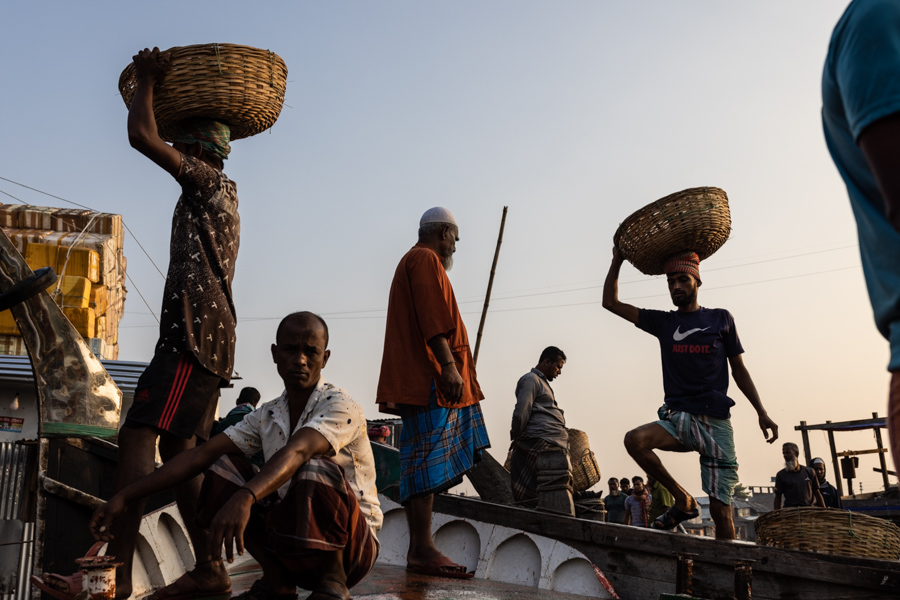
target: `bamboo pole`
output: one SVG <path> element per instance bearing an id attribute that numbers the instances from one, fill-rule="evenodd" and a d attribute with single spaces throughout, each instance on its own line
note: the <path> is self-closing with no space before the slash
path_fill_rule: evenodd
<path id="1" fill-rule="evenodd" d="M 504 205 L 503 209 L 499 233 L 490 273 L 488 285 L 484 304 L 479 326 L 477 333 L 473 359 L 475 364 L 477 363 L 483 331 L 490 300 L 492 289 L 500 248 L 502 241 L 508 207 Z"/>

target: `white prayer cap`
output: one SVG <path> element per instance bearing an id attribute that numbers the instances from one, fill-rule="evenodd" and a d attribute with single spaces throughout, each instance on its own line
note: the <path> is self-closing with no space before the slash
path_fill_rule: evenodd
<path id="1" fill-rule="evenodd" d="M 448 209 L 441 207 L 435 207 L 426 211 L 420 219 L 420 227 L 429 223 L 443 223 L 457 226 L 457 223 L 452 213 Z"/>

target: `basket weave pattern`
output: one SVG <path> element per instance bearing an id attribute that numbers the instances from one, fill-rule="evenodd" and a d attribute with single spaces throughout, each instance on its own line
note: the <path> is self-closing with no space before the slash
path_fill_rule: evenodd
<path id="1" fill-rule="evenodd" d="M 246 46 L 230 44 L 205 44 L 171 48 L 169 66 L 163 78 L 154 88 L 154 112 L 160 137 L 171 142 L 177 135 L 177 126 L 180 121 L 193 117 L 211 118 L 229 125 L 232 140 L 249 137 L 272 127 L 280 114 L 285 94 L 287 71 L 284 61 L 277 55 L 269 51 Z M 126 106 L 130 107 L 137 84 L 135 68 L 133 62 L 121 73 L 118 86 Z"/>
<path id="2" fill-rule="evenodd" d="M 601 479 L 600 470 L 595 456 L 590 448 L 587 434 L 581 430 L 567 428 L 569 443 L 569 455 L 572 465 L 573 487 L 574 491 L 584 491 L 597 483 Z"/>
<path id="3" fill-rule="evenodd" d="M 695 251 L 701 260 L 708 258 L 726 242 L 731 232 L 731 219 L 727 196 L 723 190 L 713 187 L 701 187 L 688 189 L 665 197 L 650 204 L 630 215 L 619 227 L 614 236 L 614 242 L 624 256 L 640 271 L 648 275 L 664 275 L 664 263 L 671 255 L 684 251 Z"/>
<path id="4" fill-rule="evenodd" d="M 759 544 L 769 546 L 822 553 L 892 560 L 900 559 L 900 528 L 888 521 L 874 517 L 849 511 L 814 507 L 792 507 L 770 512 L 758 518 L 755 524 Z"/>
<path id="5" fill-rule="evenodd" d="M 577 500 L 574 502 L 575 510 L 575 516 L 578 518 L 599 521 L 605 521 L 607 512 L 605 508 L 605 505 L 601 499 L 597 498 L 595 499 L 589 499 Z"/>

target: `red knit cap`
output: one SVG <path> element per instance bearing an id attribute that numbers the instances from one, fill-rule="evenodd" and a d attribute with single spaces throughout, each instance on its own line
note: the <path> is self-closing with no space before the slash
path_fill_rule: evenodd
<path id="1" fill-rule="evenodd" d="M 673 255 L 666 260 L 665 265 L 665 273 L 668 275 L 674 273 L 686 273 L 691 275 L 699 282 L 701 282 L 699 267 L 700 260 L 698 255 L 692 251 L 685 251 Z"/>
<path id="2" fill-rule="evenodd" d="M 372 437 L 386 437 L 390 436 L 391 432 L 389 427 L 385 426 L 372 426 L 367 430 L 368 435 Z"/>

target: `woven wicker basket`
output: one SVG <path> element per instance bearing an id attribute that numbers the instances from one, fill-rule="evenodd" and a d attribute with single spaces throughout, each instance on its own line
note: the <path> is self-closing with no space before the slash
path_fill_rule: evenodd
<path id="1" fill-rule="evenodd" d="M 703 261 L 724 245 L 731 231 L 731 219 L 727 196 L 723 190 L 713 187 L 702 187 L 684 190 L 651 203 L 629 216 L 619 227 L 614 236 L 614 242 L 624 256 L 640 271 L 648 275 L 663 275 L 666 258 L 683 251 L 695 251 Z"/>
<path id="2" fill-rule="evenodd" d="M 580 430 L 567 428 L 569 444 L 569 457 L 572 464 L 573 486 L 574 491 L 582 491 L 588 489 L 600 480 L 600 470 L 594 454 L 590 448 L 587 434 Z"/>
<path id="3" fill-rule="evenodd" d="M 759 517 L 755 524 L 759 544 L 763 545 L 822 553 L 894 560 L 900 558 L 900 528 L 889 521 L 849 511 L 814 507 L 790 507 L 771 512 Z"/>
<path id="4" fill-rule="evenodd" d="M 257 134 L 273 126 L 281 111 L 285 94 L 287 71 L 284 61 L 277 55 L 267 50 L 232 44 L 205 44 L 171 48 L 165 52 L 170 52 L 170 64 L 163 78 L 154 89 L 154 112 L 160 137 L 171 142 L 176 136 L 178 122 L 191 117 L 208 117 L 231 126 L 231 140 L 244 138 Z M 130 63 L 120 75 L 118 86 L 126 106 L 130 107 L 137 83 L 134 64 Z"/>
<path id="5" fill-rule="evenodd" d="M 595 499 L 589 499 L 577 500 L 574 502 L 575 510 L 575 516 L 578 518 L 599 521 L 605 521 L 607 512 L 604 503 L 602 499 L 597 498 Z"/>

